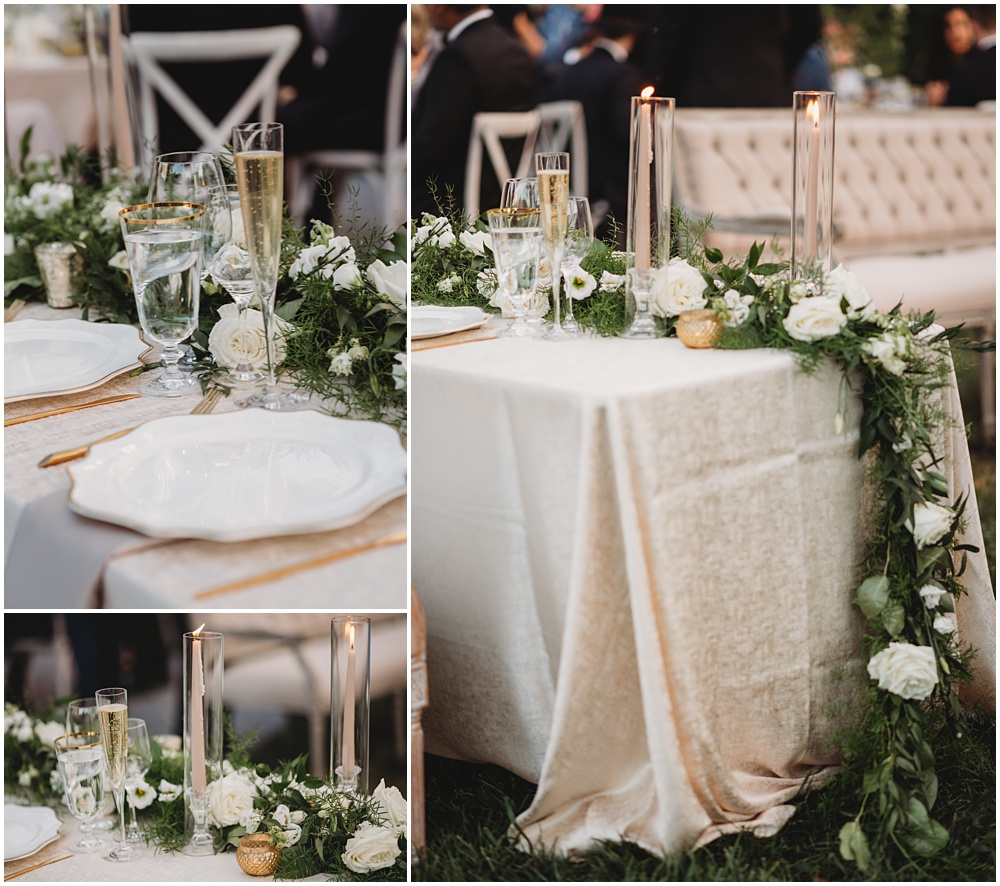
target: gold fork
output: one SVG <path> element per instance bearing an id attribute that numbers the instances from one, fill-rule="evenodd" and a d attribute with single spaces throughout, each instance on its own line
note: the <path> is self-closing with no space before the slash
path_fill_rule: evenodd
<path id="1" fill-rule="evenodd" d="M 26 303 L 23 299 L 17 298 L 11 302 L 11 304 L 4 310 L 4 322 L 12 321 L 26 305 Z"/>
<path id="2" fill-rule="evenodd" d="M 131 432 L 135 428 L 128 428 L 81 446 L 49 454 L 39 462 L 39 467 L 45 468 L 81 458 L 88 454 L 91 446 L 119 438 Z M 191 411 L 191 415 L 208 414 L 213 410 L 224 394 L 223 390 L 217 388 L 210 391 Z"/>

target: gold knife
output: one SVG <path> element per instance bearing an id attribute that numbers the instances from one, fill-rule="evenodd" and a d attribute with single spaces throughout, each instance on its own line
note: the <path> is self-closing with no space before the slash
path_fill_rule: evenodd
<path id="1" fill-rule="evenodd" d="M 123 394 L 88 402 L 30 414 L 5 420 L 4 427 L 18 424 L 71 412 L 89 407 L 106 405 L 141 397 L 141 394 Z"/>
<path id="2" fill-rule="evenodd" d="M 11 322 L 27 304 L 23 299 L 18 298 L 11 302 L 11 304 L 5 309 L 4 316 L 4 322 Z"/>
<path id="3" fill-rule="evenodd" d="M 317 557 L 288 566 L 269 571 L 255 576 L 212 588 L 195 594 L 193 599 L 204 599 L 280 579 L 294 574 L 338 561 L 366 551 L 402 543 L 407 540 L 407 531 L 403 529 L 371 542 L 361 544 L 342 551 Z"/>
<path id="4" fill-rule="evenodd" d="M 71 853 L 42 862 L 5 876 L 4 877 L 5 882 L 48 865 L 74 857 Z"/>
<path id="5" fill-rule="evenodd" d="M 462 344 L 479 342 L 484 341 L 494 340 L 499 336 L 493 335 L 483 337 L 464 339 L 456 341 L 450 341 L 428 345 L 416 346 L 411 346 L 411 352 L 461 345 Z"/>

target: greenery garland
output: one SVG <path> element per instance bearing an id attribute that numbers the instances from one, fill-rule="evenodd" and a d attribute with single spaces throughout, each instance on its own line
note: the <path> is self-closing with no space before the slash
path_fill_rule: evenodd
<path id="1" fill-rule="evenodd" d="M 978 549 L 959 543 L 967 497 L 950 500 L 940 443 L 951 422 L 938 403 L 939 392 L 950 384 L 952 345 L 959 330 L 933 327 L 933 313 L 907 319 L 898 305 L 888 313 L 877 312 L 856 276 L 841 267 L 812 279 L 792 279 L 787 263 L 761 263 L 763 248 L 755 243 L 747 256 L 727 262 L 719 250 L 701 245 L 711 220 L 695 225 L 680 211 L 674 217 L 674 258 L 655 286 L 652 309 L 661 335 L 672 335 L 678 314 L 690 308 L 712 308 L 726 324 L 720 348 L 776 348 L 792 352 L 805 372 L 830 359 L 842 366 L 845 385 L 859 385 L 862 404 L 858 458 L 873 455 L 871 476 L 878 503 L 854 601 L 868 622 L 862 651 L 870 678 L 857 724 L 843 739 L 845 766 L 841 777 L 856 785 L 860 805 L 840 831 L 840 853 L 866 872 L 873 853 L 932 856 L 949 840 L 947 828 L 931 816 L 938 790 L 931 739 L 943 728 L 960 740 L 965 728 L 957 687 L 969 678 L 972 651 L 956 644 L 954 612 L 967 553 Z M 505 310 L 503 296 L 497 293 L 488 243 L 475 238 L 485 227 L 456 214 L 436 217 L 427 214 L 411 223 L 414 301 Z M 583 299 L 573 309 L 578 322 L 600 336 L 615 336 L 629 325 L 624 296 L 625 256 L 597 243 L 578 273 L 564 282 Z M 845 420 L 841 411 L 834 420 L 841 431 Z"/>

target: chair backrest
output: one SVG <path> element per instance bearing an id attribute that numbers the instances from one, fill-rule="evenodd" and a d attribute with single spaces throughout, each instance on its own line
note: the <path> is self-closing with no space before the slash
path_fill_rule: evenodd
<path id="1" fill-rule="evenodd" d="M 158 129 L 155 93 L 159 93 L 201 141 L 200 149 L 217 152 L 229 141 L 232 127 L 246 121 L 259 105 L 261 119 L 275 119 L 279 74 L 299 46 L 301 35 L 298 29 L 290 24 L 264 28 L 222 31 L 160 33 L 156 32 L 137 32 L 122 40 L 127 59 L 136 65 L 140 85 L 140 114 L 146 166 L 151 160 L 151 145 L 156 145 Z M 162 63 L 226 62 L 247 59 L 265 59 L 264 65 L 237 101 L 218 124 L 212 122 L 197 105 L 164 70 Z"/>
<path id="2" fill-rule="evenodd" d="M 466 213 L 473 218 L 478 217 L 480 210 L 479 204 L 484 144 L 494 172 L 501 186 L 508 178 L 521 178 L 529 176 L 540 124 L 540 114 L 538 110 L 521 112 L 481 112 L 474 115 L 467 158 L 464 195 Z M 524 140 L 521 155 L 516 168 L 512 173 L 502 142 L 503 138 L 520 138 Z"/>
<path id="3" fill-rule="evenodd" d="M 536 149 L 539 152 L 567 151 L 571 154 L 570 171 L 572 195 L 586 198 L 588 189 L 588 147 L 585 117 L 582 104 L 577 101 L 566 100 L 539 104 L 540 124 Z"/>

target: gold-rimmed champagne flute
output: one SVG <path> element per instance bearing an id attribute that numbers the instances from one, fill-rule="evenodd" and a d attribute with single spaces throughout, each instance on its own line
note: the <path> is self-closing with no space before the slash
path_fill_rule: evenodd
<path id="1" fill-rule="evenodd" d="M 267 376 L 264 386 L 243 399 L 236 400 L 237 406 L 260 407 L 272 410 L 299 409 L 308 398 L 289 387 L 279 385 L 276 374 L 274 336 L 275 332 L 274 305 L 280 264 L 283 199 L 284 156 L 283 151 L 283 125 L 275 123 L 249 123 L 232 128 L 232 138 L 240 205 L 244 224 L 244 233 L 256 290 L 262 314 L 267 355 Z"/>
<path id="2" fill-rule="evenodd" d="M 107 771 L 119 813 L 121 832 L 121 843 L 105 858 L 115 862 L 128 862 L 139 856 L 140 852 L 127 842 L 127 837 L 124 793 L 127 773 L 128 733 L 128 715 L 127 692 L 124 688 L 99 689 L 95 694 L 101 722 L 101 736 Z"/>
<path id="3" fill-rule="evenodd" d="M 565 152 L 544 152 L 535 155 L 542 234 L 550 267 L 553 298 L 553 324 L 543 337 L 548 340 L 564 340 L 569 338 L 560 323 L 560 301 L 561 265 L 565 247 L 569 193 L 569 154 Z"/>

